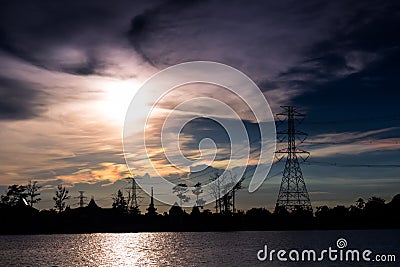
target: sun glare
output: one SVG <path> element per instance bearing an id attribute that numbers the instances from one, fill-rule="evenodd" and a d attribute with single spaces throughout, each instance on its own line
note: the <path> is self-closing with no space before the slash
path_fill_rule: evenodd
<path id="1" fill-rule="evenodd" d="M 115 123 L 119 124 L 123 123 L 127 109 L 132 99 L 138 90 L 139 84 L 135 81 L 129 80 L 121 81 L 117 81 L 114 80 L 110 81 L 103 82 L 101 86 L 103 91 L 103 95 L 101 99 L 97 105 L 103 115 L 110 120 Z"/>

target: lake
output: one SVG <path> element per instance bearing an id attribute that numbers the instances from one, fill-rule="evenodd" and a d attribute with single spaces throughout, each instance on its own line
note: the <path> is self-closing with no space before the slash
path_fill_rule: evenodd
<path id="1" fill-rule="evenodd" d="M 0 236 L 0 266 L 298 266 L 395 266 L 400 260 L 400 230 L 361 230 L 357 231 L 285 231 L 251 232 L 179 232 L 143 233 L 111 233 L 56 235 L 6 235 Z M 318 262 L 301 261 L 297 262 L 288 260 L 288 252 L 296 259 L 296 253 L 290 250 L 298 250 L 301 256 L 302 250 L 315 250 L 319 258 L 319 252 L 330 247 L 337 250 L 339 260 L 338 238 L 347 246 L 340 245 L 345 256 L 346 249 L 357 249 L 361 252 L 367 249 L 373 251 L 369 256 L 370 262 L 362 261 L 357 262 L 345 261 L 330 261 L 326 254 L 322 261 Z M 262 249 L 259 256 L 263 257 L 265 253 L 265 244 L 269 253 L 273 250 L 286 250 L 286 262 L 279 260 L 274 253 L 272 260 L 259 261 L 256 254 Z M 383 254 L 388 261 L 388 255 L 396 256 L 396 262 L 376 262 L 374 256 Z"/>

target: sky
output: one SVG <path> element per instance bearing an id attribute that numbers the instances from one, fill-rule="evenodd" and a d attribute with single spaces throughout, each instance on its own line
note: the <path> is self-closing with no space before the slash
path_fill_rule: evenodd
<path id="1" fill-rule="evenodd" d="M 294 105 L 307 115 L 298 127 L 309 134 L 301 148 L 310 152 L 310 158 L 301 165 L 313 207 L 324 205 L 353 204 L 358 197 L 381 196 L 388 201 L 400 191 L 400 137 L 398 104 L 400 97 L 399 83 L 400 38 L 398 32 L 400 24 L 400 4 L 396 1 L 271 1 L 120 1 L 111 4 L 107 1 L 2 1 L 0 11 L 0 189 L 3 194 L 9 184 L 26 184 L 29 179 L 37 180 L 42 186 L 42 200 L 38 208 L 52 208 L 55 187 L 59 184 L 67 186 L 73 198 L 78 196 L 78 190 L 85 190 L 88 197 L 94 196 L 100 206 L 109 207 L 117 190 L 126 188 L 128 184 L 124 178 L 131 175 L 126 167 L 122 146 L 122 136 L 125 114 L 131 100 L 144 82 L 159 71 L 176 64 L 196 60 L 219 62 L 236 68 L 252 79 L 262 91 L 274 114 L 281 112 L 280 105 Z M 169 111 L 178 104 L 196 97 L 206 96 L 221 100 L 239 109 L 252 139 L 256 133 L 249 111 L 221 87 L 190 84 L 178 88 L 157 103 L 158 111 L 151 118 L 147 139 L 157 168 L 176 182 L 195 183 L 188 175 L 177 171 L 167 162 L 159 145 L 159 126 Z M 215 167 L 222 167 L 230 144 L 220 126 L 207 119 L 196 119 L 182 128 L 182 153 L 190 158 L 199 157 L 198 143 L 204 138 L 213 138 L 218 149 Z M 271 209 L 275 206 L 284 164 L 280 161 L 272 166 L 269 177 L 256 192 L 240 191 L 237 197 L 238 208 L 265 207 Z M 145 209 L 149 200 L 145 193 L 140 208 Z M 76 207 L 77 199 L 70 198 L 69 205 Z M 160 211 L 169 208 L 158 203 Z"/>

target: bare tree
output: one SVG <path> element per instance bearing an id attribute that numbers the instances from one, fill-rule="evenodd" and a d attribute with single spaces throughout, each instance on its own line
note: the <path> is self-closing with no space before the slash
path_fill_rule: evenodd
<path id="1" fill-rule="evenodd" d="M 223 190 L 222 191 L 222 198 L 221 198 L 223 210 L 222 211 L 223 214 L 231 214 L 231 207 L 233 207 L 232 198 L 233 200 L 233 195 L 232 195 L 234 184 L 231 173 L 229 172 L 227 172 L 223 177 L 222 182 L 223 180 L 222 186 Z"/>
<path id="2" fill-rule="evenodd" d="M 221 206 L 221 200 L 220 202 L 221 194 L 221 185 L 218 172 L 216 172 L 210 176 L 210 181 L 215 183 L 210 185 L 210 192 L 214 198 L 215 200 L 215 211 L 216 213 L 221 212 L 222 207 Z"/>
<path id="3" fill-rule="evenodd" d="M 35 181 L 29 180 L 29 181 L 26 187 L 27 201 L 32 208 L 34 204 L 38 203 L 41 199 L 41 198 L 37 196 L 40 196 L 40 192 L 38 192 L 41 187 L 41 186 L 37 184 L 37 181 Z"/>
<path id="4" fill-rule="evenodd" d="M 69 191 L 64 187 L 61 184 L 57 186 L 57 190 L 53 199 L 55 202 L 55 203 L 54 207 L 61 213 L 65 208 L 65 201 L 70 198 Z"/>
<path id="5" fill-rule="evenodd" d="M 232 188 L 232 183 L 230 179 L 228 179 L 230 174 L 230 172 L 225 172 L 227 173 L 221 175 L 216 172 L 211 176 L 210 180 L 214 183 L 210 186 L 211 193 L 214 197 L 216 202 L 215 209 L 217 213 L 225 213 L 229 212 L 231 204 L 231 200 L 232 196 L 230 194 L 230 188 Z"/>
<path id="6" fill-rule="evenodd" d="M 230 214 L 235 213 L 235 202 L 236 192 L 241 188 L 241 184 L 242 180 L 237 181 L 237 176 L 233 176 L 230 171 L 226 171 L 224 174 L 220 175 L 217 172 L 212 175 L 210 179 L 213 183 L 210 187 L 210 192 L 214 197 L 216 202 L 215 206 L 215 210 L 217 213 Z"/>
<path id="7" fill-rule="evenodd" d="M 236 177 L 238 176 L 234 175 L 232 176 L 231 177 L 232 183 L 234 183 L 235 184 L 231 190 L 232 200 L 232 212 L 235 213 L 236 211 L 236 191 L 242 189 L 243 176 L 239 181 L 237 181 Z"/>

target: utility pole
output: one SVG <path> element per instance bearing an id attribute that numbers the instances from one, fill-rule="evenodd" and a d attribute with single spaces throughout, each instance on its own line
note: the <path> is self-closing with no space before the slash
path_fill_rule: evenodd
<path id="1" fill-rule="evenodd" d="M 85 203 L 86 205 L 85 199 L 87 199 L 86 195 L 85 197 L 84 195 L 85 191 L 77 191 L 81 194 L 77 197 L 74 197 L 79 199 L 79 207 L 82 207 L 80 208 L 84 207 Z"/>
<path id="2" fill-rule="evenodd" d="M 305 115 L 297 111 L 297 108 L 293 106 L 281 106 L 285 112 L 277 114 L 278 120 L 280 116 L 284 116 L 285 120 L 279 120 L 282 122 L 287 121 L 287 130 L 277 132 L 278 136 L 278 139 L 282 141 L 287 137 L 287 147 L 275 152 L 277 154 L 283 154 L 279 160 L 286 156 L 286 161 L 282 180 L 276 205 L 276 209 L 283 206 L 286 210 L 291 211 L 298 209 L 312 211 L 311 202 L 307 191 L 306 186 L 300 166 L 298 158 L 299 156 L 304 162 L 309 156 L 309 152 L 297 148 L 296 143 L 296 139 L 299 139 L 301 144 L 306 139 L 307 133 L 295 129 L 295 122 L 301 123 Z"/>

